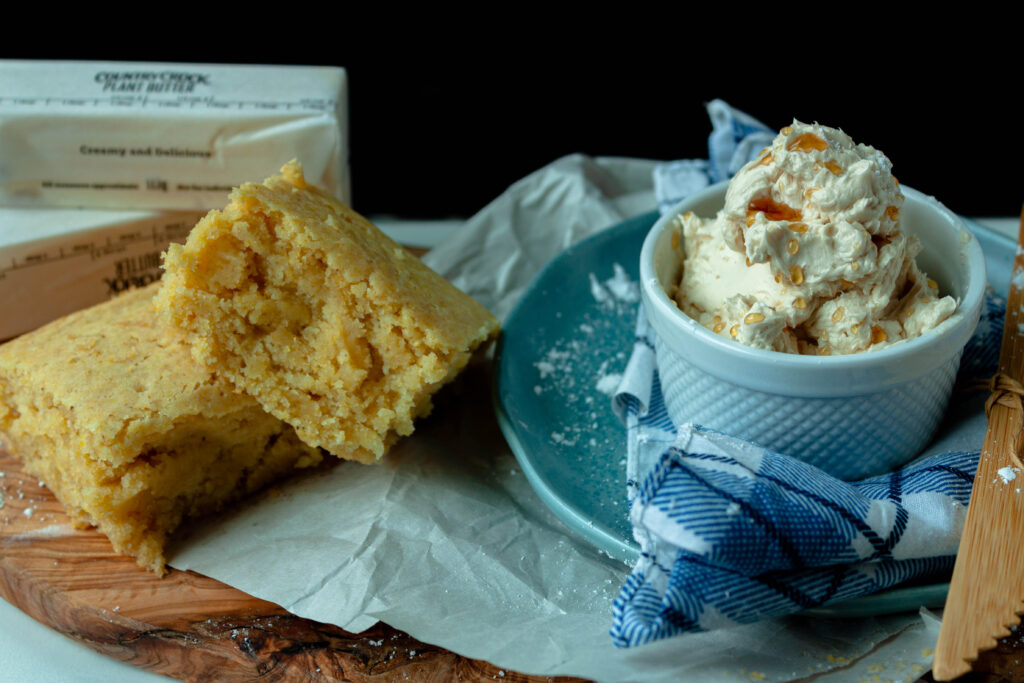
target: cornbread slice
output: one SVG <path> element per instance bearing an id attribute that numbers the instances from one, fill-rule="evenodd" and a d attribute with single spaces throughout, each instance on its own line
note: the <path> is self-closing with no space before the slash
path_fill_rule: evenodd
<path id="1" fill-rule="evenodd" d="M 231 384 L 193 360 L 182 333 L 158 322 L 153 303 L 155 284 L 63 318 L 0 347 L 0 424 L 10 451 L 22 460 L 26 471 L 44 481 L 80 526 L 94 525 L 110 539 L 116 551 L 134 556 L 142 567 L 164 574 L 166 538 L 185 518 L 215 511 L 227 502 L 253 492 L 294 469 L 319 463 L 322 453 L 301 443 L 289 426 L 264 412 L 252 398 L 235 392 Z"/>
<path id="2" fill-rule="evenodd" d="M 157 302 L 163 320 L 186 331 L 195 359 L 225 375 L 243 391 L 255 397 L 267 411 L 292 425 L 306 444 L 322 447 L 338 456 L 363 462 L 376 462 L 397 437 L 413 432 L 413 420 L 431 411 L 430 396 L 464 367 L 475 349 L 497 334 L 499 323 L 486 309 L 442 278 L 338 200 L 305 182 L 300 164 L 292 162 L 262 184 L 246 183 L 235 190 L 226 209 L 211 212 L 195 226 L 184 246 L 172 245 L 165 255 L 164 285 Z"/>

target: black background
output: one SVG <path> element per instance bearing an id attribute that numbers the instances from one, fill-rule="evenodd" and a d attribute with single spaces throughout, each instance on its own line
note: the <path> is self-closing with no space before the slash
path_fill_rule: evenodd
<path id="1" fill-rule="evenodd" d="M 351 84 L 352 160 L 354 201 L 365 213 L 390 212 L 427 216 L 470 215 L 520 177 L 567 153 L 664 159 L 707 157 L 707 138 L 711 128 L 704 104 L 718 96 L 777 130 L 795 118 L 841 128 L 856 140 L 886 152 L 901 183 L 935 196 L 961 214 L 975 216 L 1016 216 L 1024 201 L 1023 112 L 994 96 L 989 82 L 964 80 L 951 94 L 948 74 L 941 71 L 911 79 L 894 71 L 880 84 L 857 72 L 845 77 L 865 82 L 855 95 L 848 94 L 839 75 L 806 75 L 817 80 L 817 88 L 791 86 L 781 91 L 758 81 L 706 73 L 689 77 L 670 77 L 636 70 L 575 68 L 556 71 L 506 69 L 473 78 L 461 73 L 432 70 L 377 70 L 356 65 L 349 69 Z"/>
<path id="2" fill-rule="evenodd" d="M 742 67 L 712 55 L 702 55 L 703 65 L 657 56 L 626 62 L 585 57 L 490 64 L 469 54 L 459 60 L 403 59 L 379 59 L 362 51 L 347 59 L 343 48 L 323 45 L 314 50 L 282 52 L 245 44 L 236 50 L 135 49 L 131 55 L 102 45 L 70 52 L 53 47 L 9 51 L 11 58 L 238 63 L 321 64 L 345 66 L 348 72 L 353 203 L 361 213 L 412 218 L 469 217 L 516 180 L 563 155 L 625 156 L 665 160 L 707 156 L 707 137 L 711 127 L 703 104 L 720 97 L 777 130 L 795 118 L 842 128 L 855 139 L 886 152 L 901 183 L 938 197 L 956 212 L 971 216 L 1017 216 L 1024 200 L 1024 146 L 1021 142 L 1023 117 L 1013 92 L 1022 86 L 1022 62 L 1009 45 L 996 41 L 994 49 L 974 50 L 972 64 L 966 64 L 961 50 L 900 59 L 886 55 L 787 71 L 785 54 L 755 58 Z"/>

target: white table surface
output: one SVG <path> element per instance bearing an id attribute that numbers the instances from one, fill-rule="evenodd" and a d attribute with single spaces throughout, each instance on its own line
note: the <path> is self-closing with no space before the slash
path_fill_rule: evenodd
<path id="1" fill-rule="evenodd" d="M 0 601 L 0 681 L 98 682 L 121 681 L 139 682 L 169 680 L 101 654 L 40 624 L 5 601 Z M 458 220 L 426 221 L 405 221 L 388 217 L 377 217 L 373 221 L 398 241 L 411 246 L 430 247 L 462 223 Z M 975 218 L 980 223 L 1017 239 L 1018 222 L 1017 218 Z"/>

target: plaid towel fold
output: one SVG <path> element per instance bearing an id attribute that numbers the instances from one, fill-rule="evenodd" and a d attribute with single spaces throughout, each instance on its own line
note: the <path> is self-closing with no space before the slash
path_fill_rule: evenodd
<path id="1" fill-rule="evenodd" d="M 613 606 L 612 638 L 618 646 L 632 646 L 684 632 L 713 629 L 782 615 L 867 594 L 913 580 L 945 580 L 952 569 L 978 460 L 978 452 L 955 451 L 926 457 L 892 473 L 855 483 L 843 482 L 810 465 L 731 436 L 690 424 L 673 426 L 662 400 L 649 325 L 641 307 L 635 346 L 613 405 L 627 426 L 627 478 L 631 523 L 642 554 Z M 978 328 L 964 352 L 958 387 L 993 374 L 1005 303 L 990 293 Z M 957 392 L 949 412 L 981 409 L 978 393 Z"/>
<path id="2" fill-rule="evenodd" d="M 653 172 L 655 198 L 660 212 L 665 213 L 685 197 L 711 184 L 726 180 L 757 155 L 761 149 L 770 145 L 777 134 L 759 121 L 719 99 L 714 99 L 706 107 L 713 126 L 708 142 L 709 160 L 693 159 L 680 160 L 658 165 Z"/>
<path id="3" fill-rule="evenodd" d="M 627 489 L 633 530 L 642 554 L 613 605 L 612 639 L 619 646 L 631 646 L 685 632 L 706 630 L 780 616 L 878 591 L 912 580 L 946 580 L 952 569 L 980 451 L 983 421 L 967 419 L 983 410 L 983 397 L 963 391 L 973 381 L 991 376 L 996 370 L 1005 306 L 1003 300 L 989 293 L 978 328 L 963 353 L 956 392 L 946 415 L 957 426 L 941 443 L 971 444 L 971 450 L 954 449 L 922 458 L 896 472 L 855 483 L 844 482 L 798 460 L 696 425 L 672 425 L 662 398 L 650 329 L 641 306 L 634 349 L 612 405 L 627 427 Z M 718 99 L 707 105 L 715 129 L 709 138 L 710 159 L 672 162 L 655 170 L 655 195 L 663 212 L 694 191 L 732 175 L 775 136 L 767 127 Z"/>

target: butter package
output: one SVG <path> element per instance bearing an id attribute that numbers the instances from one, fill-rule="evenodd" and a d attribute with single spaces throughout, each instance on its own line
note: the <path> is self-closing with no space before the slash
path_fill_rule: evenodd
<path id="1" fill-rule="evenodd" d="M 222 206 L 232 188 L 251 178 L 269 175 L 291 159 L 301 158 L 310 182 L 349 202 L 349 188 L 346 72 L 338 67 L 260 66 L 110 62 L 72 62 L 0 60 L 0 205 L 27 208 L 65 207 L 146 210 L 203 210 Z"/>
<path id="2" fill-rule="evenodd" d="M 189 232 L 203 213 L 184 211 L 175 212 L 0 208 L 0 299 L 3 303 L 3 314 L 0 318 L 0 341 L 34 329 L 56 318 L 103 301 L 126 290 L 142 287 L 158 279 L 161 273 L 161 254 L 171 242 L 184 242 Z"/>

